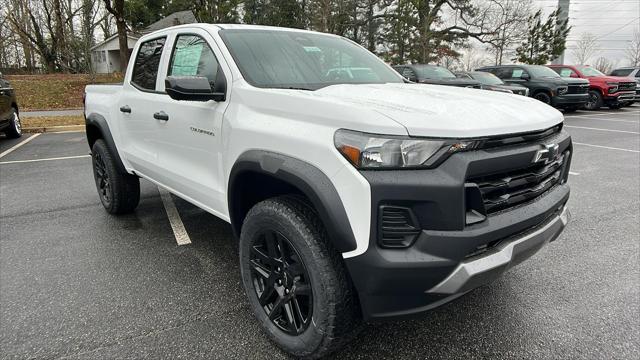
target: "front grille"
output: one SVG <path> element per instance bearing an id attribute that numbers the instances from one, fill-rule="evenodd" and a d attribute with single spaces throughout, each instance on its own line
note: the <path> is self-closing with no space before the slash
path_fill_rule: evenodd
<path id="1" fill-rule="evenodd" d="M 568 88 L 568 94 L 584 94 L 588 93 L 589 88 L 589 84 L 584 84 L 580 85 L 569 85 Z"/>
<path id="2" fill-rule="evenodd" d="M 627 91 L 636 90 L 636 83 L 634 82 L 625 82 L 619 84 L 618 89 L 620 91 Z"/>
<path id="3" fill-rule="evenodd" d="M 421 231 L 416 218 L 411 209 L 405 207 L 384 205 L 379 207 L 378 234 L 378 238 L 379 242 L 382 247 L 401 248 L 410 246 L 415 240 Z"/>
<path id="4" fill-rule="evenodd" d="M 481 194 L 485 210 L 487 214 L 499 211 L 526 202 L 543 194 L 562 181 L 566 160 L 569 156 L 569 151 L 566 152 L 547 162 L 536 163 L 528 167 L 512 171 L 473 178 L 469 179 L 468 182 L 477 185 Z"/>

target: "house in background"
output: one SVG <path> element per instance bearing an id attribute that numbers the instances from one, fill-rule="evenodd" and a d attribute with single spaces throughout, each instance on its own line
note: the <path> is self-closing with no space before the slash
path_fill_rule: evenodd
<path id="1" fill-rule="evenodd" d="M 91 48 L 91 58 L 92 68 L 95 73 L 102 73 L 125 72 L 127 63 L 122 66 L 120 62 L 119 47 L 119 42 L 117 34 L 109 37 L 100 43 Z M 158 30 L 177 25 L 193 23 L 198 23 L 192 11 L 188 10 L 174 13 L 150 25 L 138 33 L 130 33 L 127 35 L 129 54 L 131 54 L 132 50 L 140 36 Z"/>

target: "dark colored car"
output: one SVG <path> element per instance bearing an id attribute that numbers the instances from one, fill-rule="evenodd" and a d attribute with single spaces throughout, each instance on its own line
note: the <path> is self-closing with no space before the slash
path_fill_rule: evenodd
<path id="1" fill-rule="evenodd" d="M 486 90 L 502 92 L 511 93 L 519 95 L 528 96 L 529 92 L 528 88 L 520 85 L 508 85 L 503 81 L 499 78 L 491 73 L 487 72 L 477 71 L 470 72 L 459 72 L 455 74 L 460 78 L 472 79 L 480 82 L 482 89 Z"/>
<path id="2" fill-rule="evenodd" d="M 480 82 L 472 79 L 462 79 L 458 78 L 449 70 L 443 67 L 434 65 L 412 64 L 402 65 L 393 66 L 393 68 L 405 78 L 413 82 L 428 84 L 444 85 L 451 86 L 473 88 L 481 88 Z"/>
<path id="3" fill-rule="evenodd" d="M 589 102 L 585 105 L 585 109 L 590 110 L 596 110 L 605 105 L 611 109 L 618 109 L 630 102 L 633 102 L 636 95 L 636 81 L 625 77 L 608 76 L 592 67 L 584 65 L 548 65 L 548 67 L 555 71 L 562 77 L 578 78 L 585 79 L 590 83 L 589 95 L 590 97 Z"/>
<path id="4" fill-rule="evenodd" d="M 19 138 L 22 134 L 21 123 L 20 123 L 18 107 L 14 90 L 6 79 L 5 80 L 0 72 L 0 132 L 4 132 L 8 138 Z"/>
<path id="5" fill-rule="evenodd" d="M 485 67 L 476 70 L 492 73 L 507 83 L 525 86 L 529 89 L 529 96 L 557 108 L 563 109 L 567 112 L 571 112 L 584 107 L 589 99 L 589 82 L 583 79 L 563 78 L 558 74 L 546 66 L 536 65 L 502 65 Z"/>

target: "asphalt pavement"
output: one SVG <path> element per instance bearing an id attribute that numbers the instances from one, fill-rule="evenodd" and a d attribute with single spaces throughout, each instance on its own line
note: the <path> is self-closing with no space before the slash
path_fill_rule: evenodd
<path id="1" fill-rule="evenodd" d="M 174 196 L 172 198 L 192 244 L 178 246 L 157 187 L 142 180 L 142 201 L 134 214 L 117 217 L 107 215 L 100 204 L 93 181 L 84 133 L 47 133 L 15 140 L 0 139 L 0 359 L 34 358 L 109 359 L 119 358 L 270 359 L 287 358 L 265 336 L 253 318 L 240 282 L 236 243 L 228 224 Z M 371 324 L 343 351 L 333 356 L 340 359 L 398 358 L 405 359 L 636 359 L 640 350 L 640 105 L 618 111 L 581 112 L 566 116 L 565 128 L 572 134 L 575 145 L 570 181 L 572 221 L 560 238 L 489 286 L 482 287 L 421 317 L 407 321 Z"/>

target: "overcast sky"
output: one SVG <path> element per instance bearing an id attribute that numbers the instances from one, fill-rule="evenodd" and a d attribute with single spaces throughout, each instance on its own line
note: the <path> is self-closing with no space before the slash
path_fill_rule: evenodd
<path id="1" fill-rule="evenodd" d="M 625 58 L 624 49 L 628 47 L 635 32 L 640 31 L 640 0 L 570 0 L 569 23 L 572 27 L 567 44 L 568 49 L 565 54 L 565 63 L 569 64 L 573 63 L 572 49 L 583 32 L 590 32 L 598 38 L 598 50 L 590 61 L 592 65 L 598 57 L 605 56 L 618 66 L 627 66 L 629 61 Z M 558 0 L 535 0 L 533 1 L 547 13 L 557 8 Z"/>

